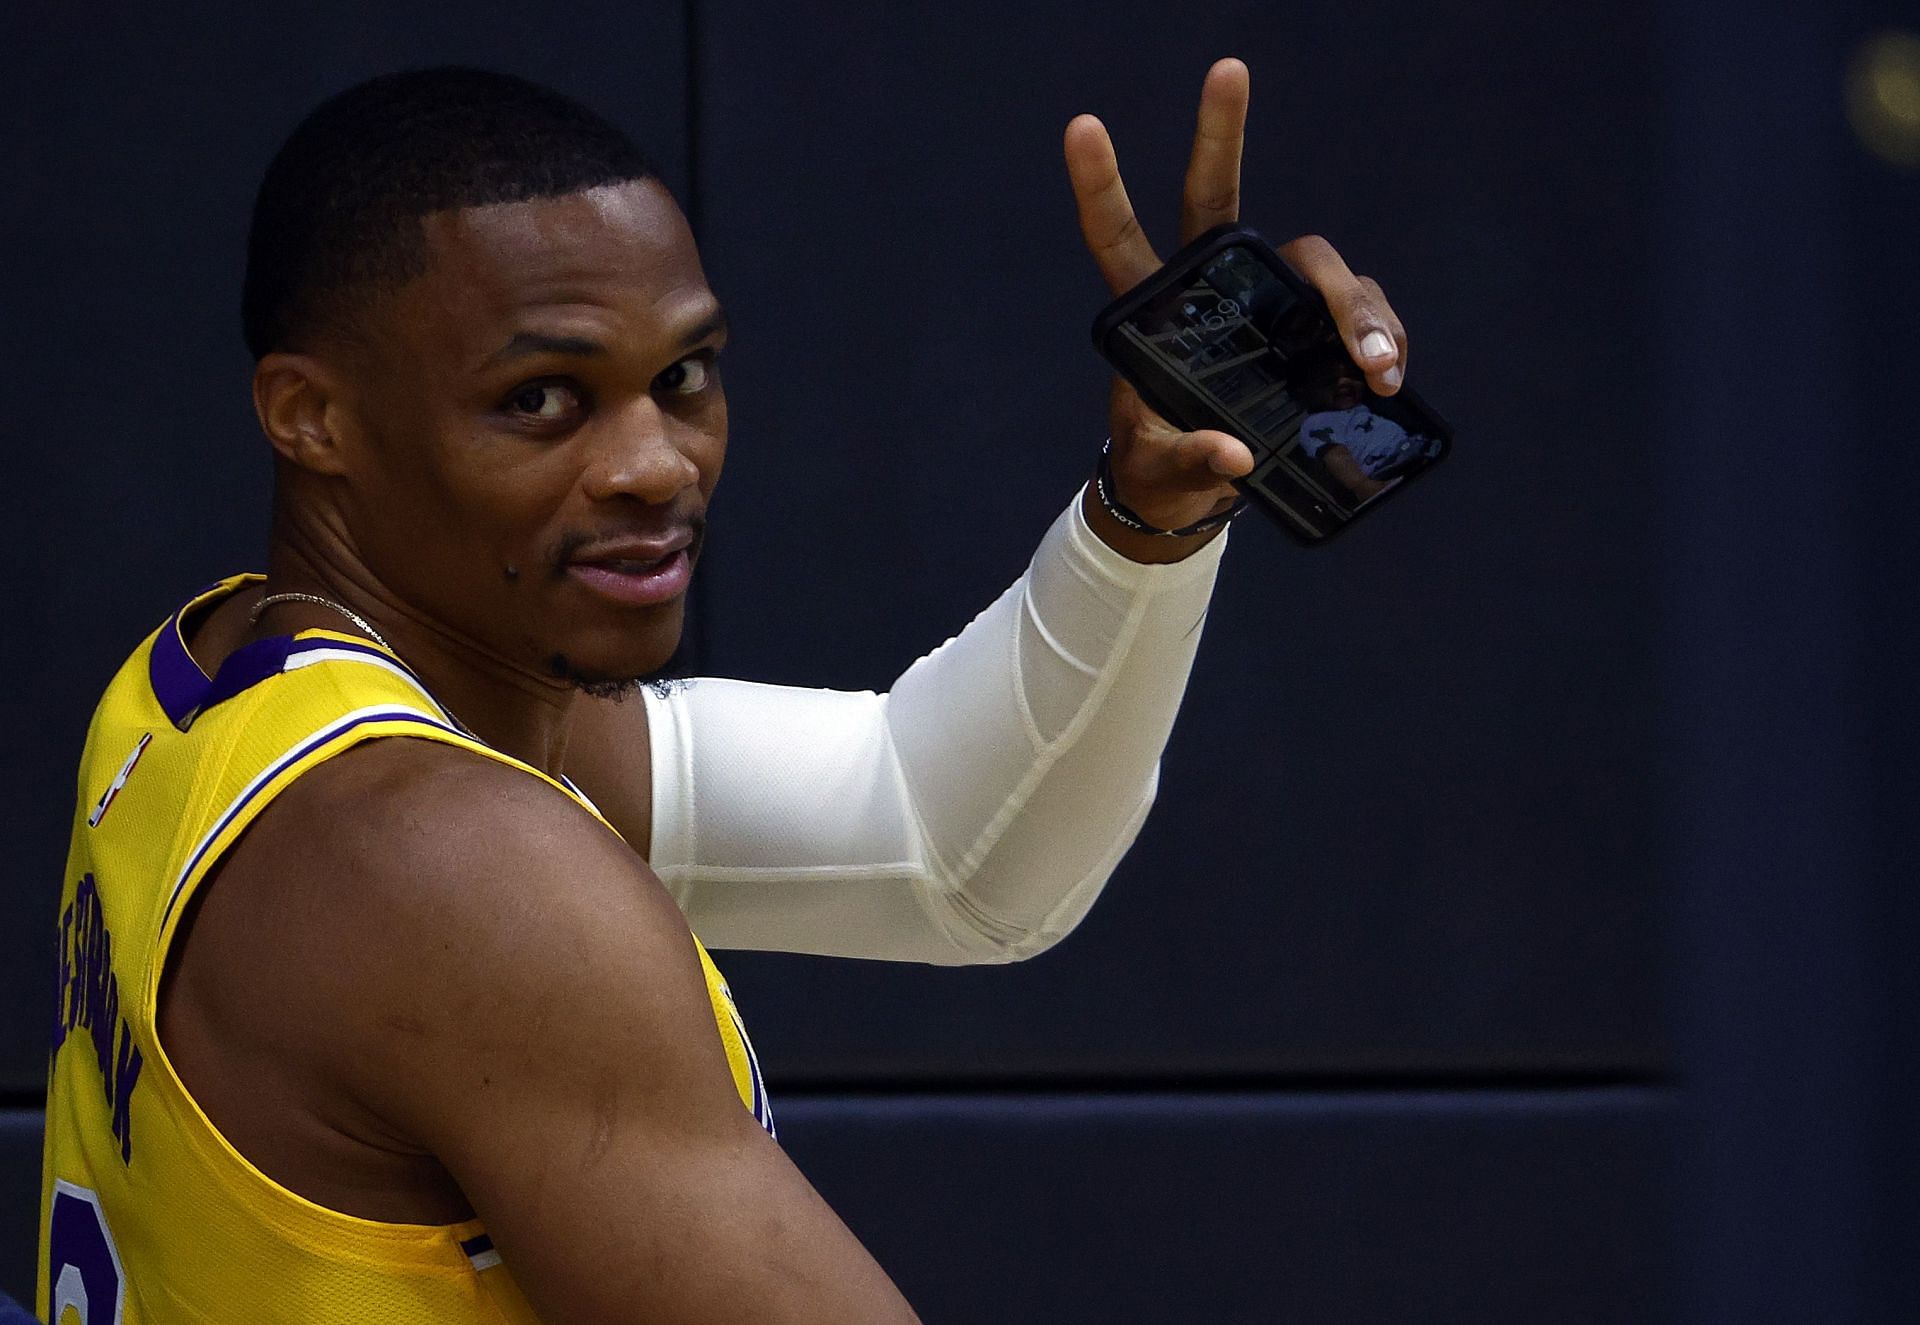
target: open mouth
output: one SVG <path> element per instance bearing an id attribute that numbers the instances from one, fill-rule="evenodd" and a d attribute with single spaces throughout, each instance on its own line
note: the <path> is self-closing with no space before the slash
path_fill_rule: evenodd
<path id="1" fill-rule="evenodd" d="M 690 580 L 691 562 L 687 549 L 683 547 L 652 561 L 629 557 L 612 557 L 568 563 L 566 575 L 603 597 L 628 605 L 647 606 L 667 602 L 684 593 Z"/>

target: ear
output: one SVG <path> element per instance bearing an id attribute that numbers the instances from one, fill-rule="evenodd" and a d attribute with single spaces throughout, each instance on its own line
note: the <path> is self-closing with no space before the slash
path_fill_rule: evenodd
<path id="1" fill-rule="evenodd" d="M 266 435 L 276 451 L 291 463 L 312 472 L 330 475 L 341 474 L 347 466 L 334 425 L 341 406 L 336 381 L 329 369 L 313 356 L 274 351 L 261 358 L 256 365 L 252 385 L 256 414 Z"/>

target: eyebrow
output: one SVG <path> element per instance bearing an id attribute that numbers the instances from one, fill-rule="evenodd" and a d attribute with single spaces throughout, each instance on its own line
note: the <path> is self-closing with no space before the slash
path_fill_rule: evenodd
<path id="1" fill-rule="evenodd" d="M 512 359 L 542 353 L 553 353 L 585 356 L 604 355 L 607 347 L 598 342 L 577 337 L 555 336 L 532 332 L 521 332 L 516 334 L 487 360 L 488 367 Z"/>
<path id="2" fill-rule="evenodd" d="M 484 362 L 482 368 L 490 368 L 510 360 L 542 353 L 550 353 L 589 357 L 608 354 L 608 347 L 600 342 L 580 337 L 551 335 L 537 332 L 518 332 Z M 678 349 L 686 350 L 712 337 L 725 335 L 730 327 L 724 308 L 717 308 L 687 331 L 680 339 Z"/>
<path id="3" fill-rule="evenodd" d="M 689 349 L 703 341 L 716 336 L 723 337 L 729 333 L 729 322 L 724 308 L 716 306 L 714 311 L 692 327 L 681 339 L 679 348 L 683 350 Z"/>

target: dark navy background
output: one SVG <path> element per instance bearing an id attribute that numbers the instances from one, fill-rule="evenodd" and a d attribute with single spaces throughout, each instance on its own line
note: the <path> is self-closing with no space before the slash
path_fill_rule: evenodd
<path id="1" fill-rule="evenodd" d="M 1098 907 L 1059 949 L 1014 968 L 946 970 L 723 953 L 772 1080 L 783 1143 L 932 1321 L 1895 1321 L 1920 1311 L 1903 1254 L 1920 1234 L 1916 1187 L 1911 858 L 1916 463 L 1905 397 L 1918 349 L 1920 183 L 1860 151 L 1842 118 L 1842 71 L 1857 43 L 1901 14 L 1862 3 L 1754 11 L 1731 30 L 1704 0 L 1606 7 L 1347 5 L 772 7 L 722 0 L 656 5 L 399 7 L 217 4 L 153 19 L 25 7 L 0 18 L 10 145 L 6 525 L 15 534 L 0 787 L 15 844 L 0 927 L 0 1289 L 29 1295 L 55 902 L 86 715 L 124 653 L 189 591 L 261 560 L 269 465 L 251 413 L 236 310 L 247 209 L 266 158 L 312 103 L 361 76 L 418 63 L 478 62 L 551 82 L 625 124 L 663 164 L 735 325 L 726 365 L 734 437 L 695 598 L 692 658 L 702 672 L 880 690 L 1003 589 L 1089 469 L 1104 430 L 1105 373 L 1087 331 L 1107 295 L 1079 241 L 1059 150 L 1065 121 L 1086 109 L 1107 119 L 1142 220 L 1168 252 L 1200 78 L 1214 57 L 1240 54 L 1254 73 L 1243 218 L 1278 239 L 1319 231 L 1384 287 L 1411 332 L 1410 378 L 1459 431 L 1455 458 L 1346 541 L 1307 552 L 1252 516 L 1238 524 L 1152 818 Z"/>

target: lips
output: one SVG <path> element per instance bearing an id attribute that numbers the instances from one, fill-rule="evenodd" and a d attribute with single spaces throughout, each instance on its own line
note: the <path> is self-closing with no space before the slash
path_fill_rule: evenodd
<path id="1" fill-rule="evenodd" d="M 650 606 L 668 602 L 684 593 L 690 580 L 692 531 L 683 530 L 667 538 L 617 540 L 580 548 L 565 564 L 564 573 L 569 578 L 602 598 L 630 606 Z"/>

